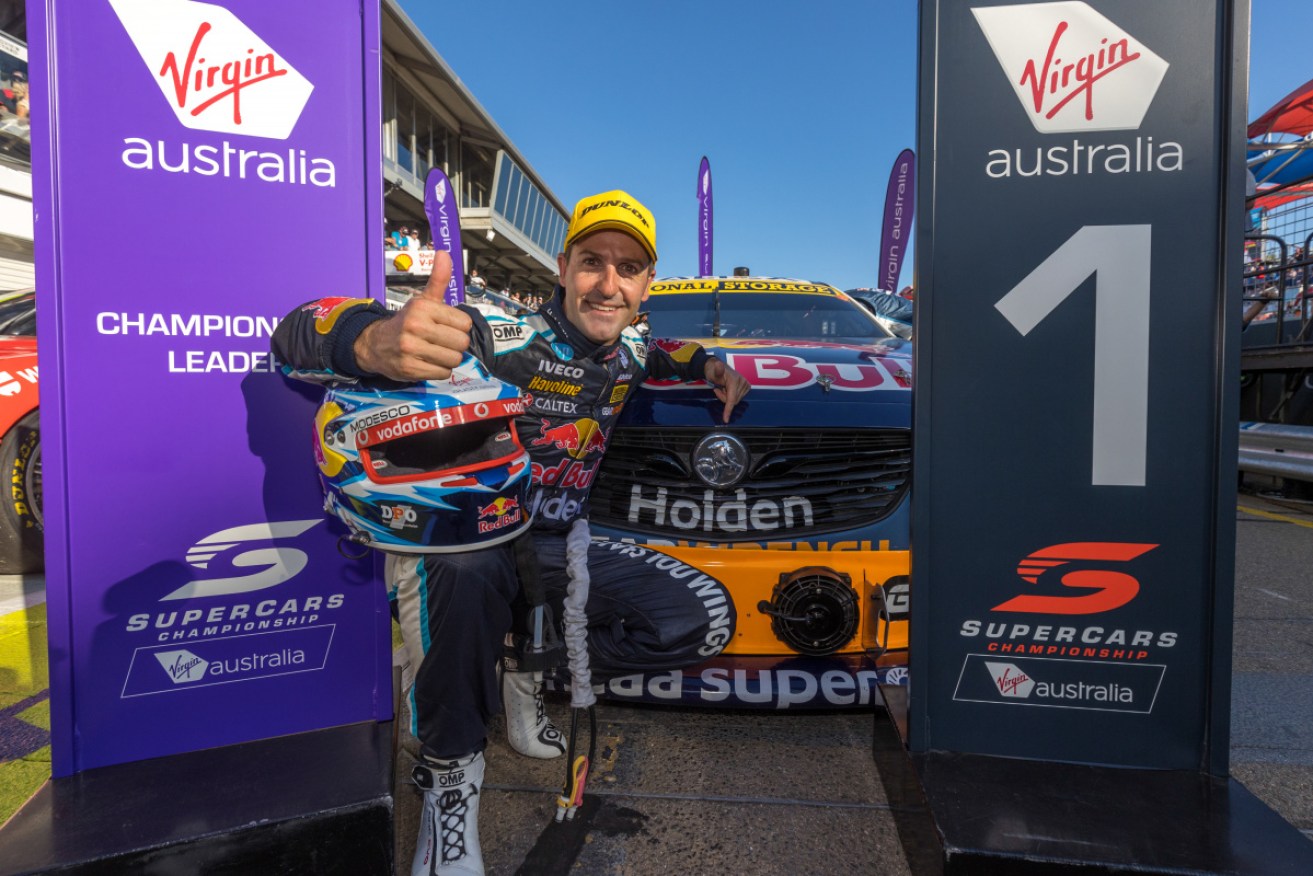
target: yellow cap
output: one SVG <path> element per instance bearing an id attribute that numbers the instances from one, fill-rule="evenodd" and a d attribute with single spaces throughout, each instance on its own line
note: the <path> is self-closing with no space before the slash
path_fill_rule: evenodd
<path id="1" fill-rule="evenodd" d="M 576 203 L 563 246 L 567 249 L 580 238 L 597 231 L 606 230 L 617 230 L 629 234 L 641 244 L 655 262 L 656 258 L 656 236 L 654 216 L 643 204 L 624 191 L 614 190 L 582 199 Z"/>

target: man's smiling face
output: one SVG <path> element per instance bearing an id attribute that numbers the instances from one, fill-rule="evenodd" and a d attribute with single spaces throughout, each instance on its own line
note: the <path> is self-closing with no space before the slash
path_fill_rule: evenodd
<path id="1" fill-rule="evenodd" d="M 604 230 L 589 235 L 572 244 L 567 254 L 558 255 L 558 266 L 563 293 L 562 303 L 567 319 L 589 340 L 602 345 L 614 343 L 636 316 L 640 306 L 647 298 L 650 285 L 655 274 L 654 264 L 644 247 L 634 238 L 622 231 Z"/>

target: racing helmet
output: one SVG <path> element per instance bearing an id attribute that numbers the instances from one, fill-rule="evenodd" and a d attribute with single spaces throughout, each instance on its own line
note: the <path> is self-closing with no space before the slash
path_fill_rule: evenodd
<path id="1" fill-rule="evenodd" d="M 530 480 L 530 460 L 516 432 L 513 418 L 525 410 L 519 390 L 493 377 L 479 361 L 467 355 L 448 380 L 422 382 L 397 389 L 374 390 L 354 386 L 329 389 L 315 417 L 314 450 L 328 513 L 340 518 L 352 532 L 351 541 L 390 552 L 425 553 L 464 551 L 498 544 L 520 534 L 530 523 L 527 503 Z"/>

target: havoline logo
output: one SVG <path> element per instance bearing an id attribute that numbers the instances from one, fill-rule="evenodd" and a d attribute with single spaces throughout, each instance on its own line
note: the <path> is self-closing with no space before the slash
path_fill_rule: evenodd
<path id="1" fill-rule="evenodd" d="M 218 5 L 190 0 L 108 0 L 180 123 L 191 129 L 285 140 L 290 136 L 315 86 L 231 12 Z"/>
<path id="2" fill-rule="evenodd" d="M 1083 2 L 1065 2 L 974 8 L 972 12 L 1036 130 L 1043 133 L 1131 130 L 1139 128 L 1169 65 L 1141 42 Z"/>

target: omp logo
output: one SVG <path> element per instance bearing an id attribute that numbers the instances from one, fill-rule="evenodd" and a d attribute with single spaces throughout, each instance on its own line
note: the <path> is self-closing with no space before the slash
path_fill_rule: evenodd
<path id="1" fill-rule="evenodd" d="M 971 10 L 1036 130 L 1042 133 L 1129 130 L 1138 129 L 1168 68 L 1168 63 L 1084 2 L 1059 2 L 1024 5 L 975 8 Z"/>
<path id="2" fill-rule="evenodd" d="M 154 656 L 166 673 L 170 681 L 176 684 L 198 681 L 204 678 L 209 665 L 207 661 L 187 650 L 180 650 L 156 652 Z"/>
<path id="3" fill-rule="evenodd" d="M 1012 698 L 1028 698 L 1035 687 L 1035 681 L 1027 675 L 1014 664 L 985 661 L 985 665 L 997 690 L 1002 696 Z"/>
<path id="4" fill-rule="evenodd" d="M 218 5 L 188 0 L 108 0 L 180 123 L 191 129 L 285 140 L 291 135 L 314 86 L 230 11 Z"/>
<path id="5" fill-rule="evenodd" d="M 242 550 L 226 558 L 232 566 L 240 568 L 259 567 L 248 575 L 194 580 L 163 597 L 161 601 L 228 595 L 270 588 L 291 579 L 308 565 L 308 555 L 302 550 L 286 547 L 261 547 L 256 549 Z M 188 550 L 186 560 L 197 568 L 206 569 L 212 559 L 227 551 L 247 544 L 294 538 L 320 523 L 322 519 L 266 522 L 227 529 L 202 538 Z"/>
<path id="6" fill-rule="evenodd" d="M 1135 598 L 1140 586 L 1137 578 L 1123 572 L 1094 568 L 1080 568 L 1061 575 L 1061 586 L 1089 592 L 1078 595 L 1049 596 L 1033 594 L 1020 595 L 994 607 L 993 611 L 1004 611 L 1055 614 L 1089 614 L 1109 611 L 1125 605 Z M 1074 561 L 1093 561 L 1100 564 L 1128 562 L 1156 548 L 1157 544 L 1083 542 L 1058 544 L 1033 552 L 1022 560 L 1017 567 L 1017 575 L 1032 584 L 1037 584 L 1041 576 Z"/>

